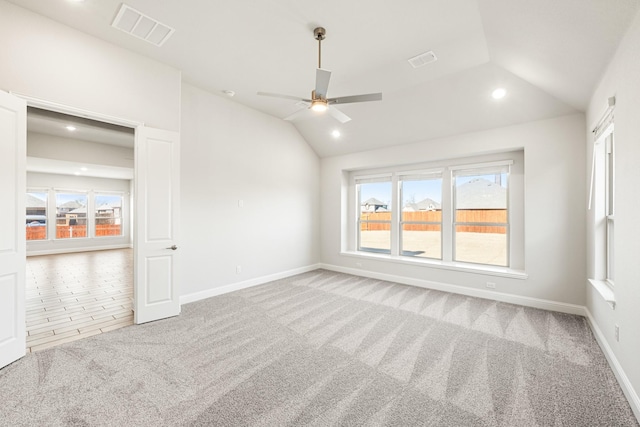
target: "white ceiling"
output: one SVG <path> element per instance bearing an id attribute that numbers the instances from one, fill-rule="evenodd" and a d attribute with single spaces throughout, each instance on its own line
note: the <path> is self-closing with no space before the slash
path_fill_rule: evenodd
<path id="1" fill-rule="evenodd" d="M 233 100 L 282 119 L 298 108 L 293 101 L 256 96 L 257 91 L 274 92 L 307 98 L 313 88 L 317 63 L 317 43 L 313 38 L 313 28 L 321 25 L 328 30 L 323 46 L 323 67 L 332 71 L 329 97 L 383 91 L 383 102 L 344 105 L 339 108 L 354 119 L 344 125 L 326 116 L 300 118 L 293 123 L 321 157 L 329 156 L 509 125 L 584 111 L 593 89 L 640 5 L 637 0 L 426 0 L 326 0 L 319 2 L 292 0 L 252 0 L 217 2 L 206 0 L 175 1 L 129 0 L 125 3 L 177 30 L 162 47 L 157 47 L 110 27 L 120 5 L 120 0 L 86 0 L 78 3 L 67 0 L 10 0 L 16 4 L 80 30 L 181 69 L 185 80 L 219 95 L 224 90 L 236 91 Z M 439 57 L 437 62 L 415 70 L 405 60 L 431 49 Z M 490 98 L 491 91 L 498 86 L 506 87 L 509 95 L 499 102 Z M 338 128 L 343 135 L 335 141 L 329 133 Z"/>

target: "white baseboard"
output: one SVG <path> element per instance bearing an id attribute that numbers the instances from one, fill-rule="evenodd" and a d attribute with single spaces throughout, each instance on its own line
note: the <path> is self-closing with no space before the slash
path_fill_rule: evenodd
<path id="1" fill-rule="evenodd" d="M 634 388 L 608 343 L 606 339 L 589 310 L 585 307 L 586 316 L 596 339 L 616 377 L 627 399 L 636 418 L 640 421 L 640 398 Z"/>
<path id="2" fill-rule="evenodd" d="M 208 298 L 243 289 L 267 283 L 273 281 L 308 272 L 320 268 L 320 264 L 311 265 L 286 271 L 256 278 L 223 286 L 210 289 L 203 291 L 188 294 L 180 296 L 180 303 L 184 304 L 197 301 Z"/>
<path id="3" fill-rule="evenodd" d="M 132 244 L 118 244 L 114 245 L 95 246 L 83 248 L 79 247 L 75 248 L 61 248 L 42 250 L 37 250 L 27 251 L 26 255 L 27 257 L 32 256 L 48 255 L 68 253 L 73 253 L 86 252 L 108 250 L 115 249 L 132 248 Z"/>
<path id="4" fill-rule="evenodd" d="M 442 291 L 510 303 L 530 307 L 565 313 L 585 316 L 586 312 L 584 306 L 553 301 L 486 290 L 470 288 L 462 286 L 407 277 L 369 271 L 327 264 L 320 264 L 320 267 L 328 270 L 382 280 Z"/>

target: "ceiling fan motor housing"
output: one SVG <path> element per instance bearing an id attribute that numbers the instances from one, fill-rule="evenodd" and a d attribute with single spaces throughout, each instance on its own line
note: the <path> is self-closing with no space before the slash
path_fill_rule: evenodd
<path id="1" fill-rule="evenodd" d="M 314 38 L 317 40 L 324 40 L 326 35 L 326 31 L 325 28 L 321 27 L 318 27 L 314 29 Z"/>

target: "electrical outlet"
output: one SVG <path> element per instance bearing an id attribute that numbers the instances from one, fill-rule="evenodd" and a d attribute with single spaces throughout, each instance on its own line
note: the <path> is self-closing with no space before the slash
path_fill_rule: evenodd
<path id="1" fill-rule="evenodd" d="M 242 269 L 241 265 L 237 265 L 236 268 L 236 274 L 241 274 L 242 270 Z"/>
<path id="2" fill-rule="evenodd" d="M 491 289 L 495 289 L 496 287 L 496 283 L 492 282 L 486 282 L 486 287 Z"/>
<path id="3" fill-rule="evenodd" d="M 238 202 L 238 207 L 241 208 L 244 206 L 244 201 L 241 199 L 239 199 Z"/>
<path id="4" fill-rule="evenodd" d="M 615 327 L 615 338 L 618 343 L 619 341 L 619 325 L 616 324 Z"/>

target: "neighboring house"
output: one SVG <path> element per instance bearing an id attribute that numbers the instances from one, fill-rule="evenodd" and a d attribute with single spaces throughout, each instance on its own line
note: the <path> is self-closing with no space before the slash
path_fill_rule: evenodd
<path id="1" fill-rule="evenodd" d="M 499 184 L 485 179 L 474 179 L 456 188 L 456 209 L 506 209 L 507 199 L 507 189 Z"/>
<path id="2" fill-rule="evenodd" d="M 27 193 L 25 202 L 26 210 L 26 215 L 46 215 L 46 201 L 36 197 L 31 194 Z"/>
<path id="3" fill-rule="evenodd" d="M 107 203 L 104 203 L 96 208 L 96 224 L 119 224 L 121 216 L 121 206 L 112 205 Z"/>
<path id="4" fill-rule="evenodd" d="M 72 210 L 64 214 L 65 220 L 65 225 L 86 225 L 87 209 L 84 205 L 80 207 Z M 70 203 L 72 202 L 67 202 Z M 60 214 L 59 217 L 60 219 Z M 60 222 L 59 223 L 61 226 Z"/>
<path id="5" fill-rule="evenodd" d="M 77 201 L 69 201 L 60 205 L 57 209 L 57 213 L 58 217 L 62 216 L 74 210 L 85 207 L 79 202 Z M 85 215 L 86 213 L 86 208 L 85 210 Z"/>
<path id="6" fill-rule="evenodd" d="M 385 203 L 375 198 L 370 198 L 361 204 L 361 212 L 366 212 L 370 213 L 377 212 L 384 212 L 388 210 L 388 203 Z"/>
<path id="7" fill-rule="evenodd" d="M 441 210 L 441 204 L 429 198 L 423 200 L 416 203 L 406 203 L 402 210 L 402 211 L 407 212 L 428 211 Z"/>

